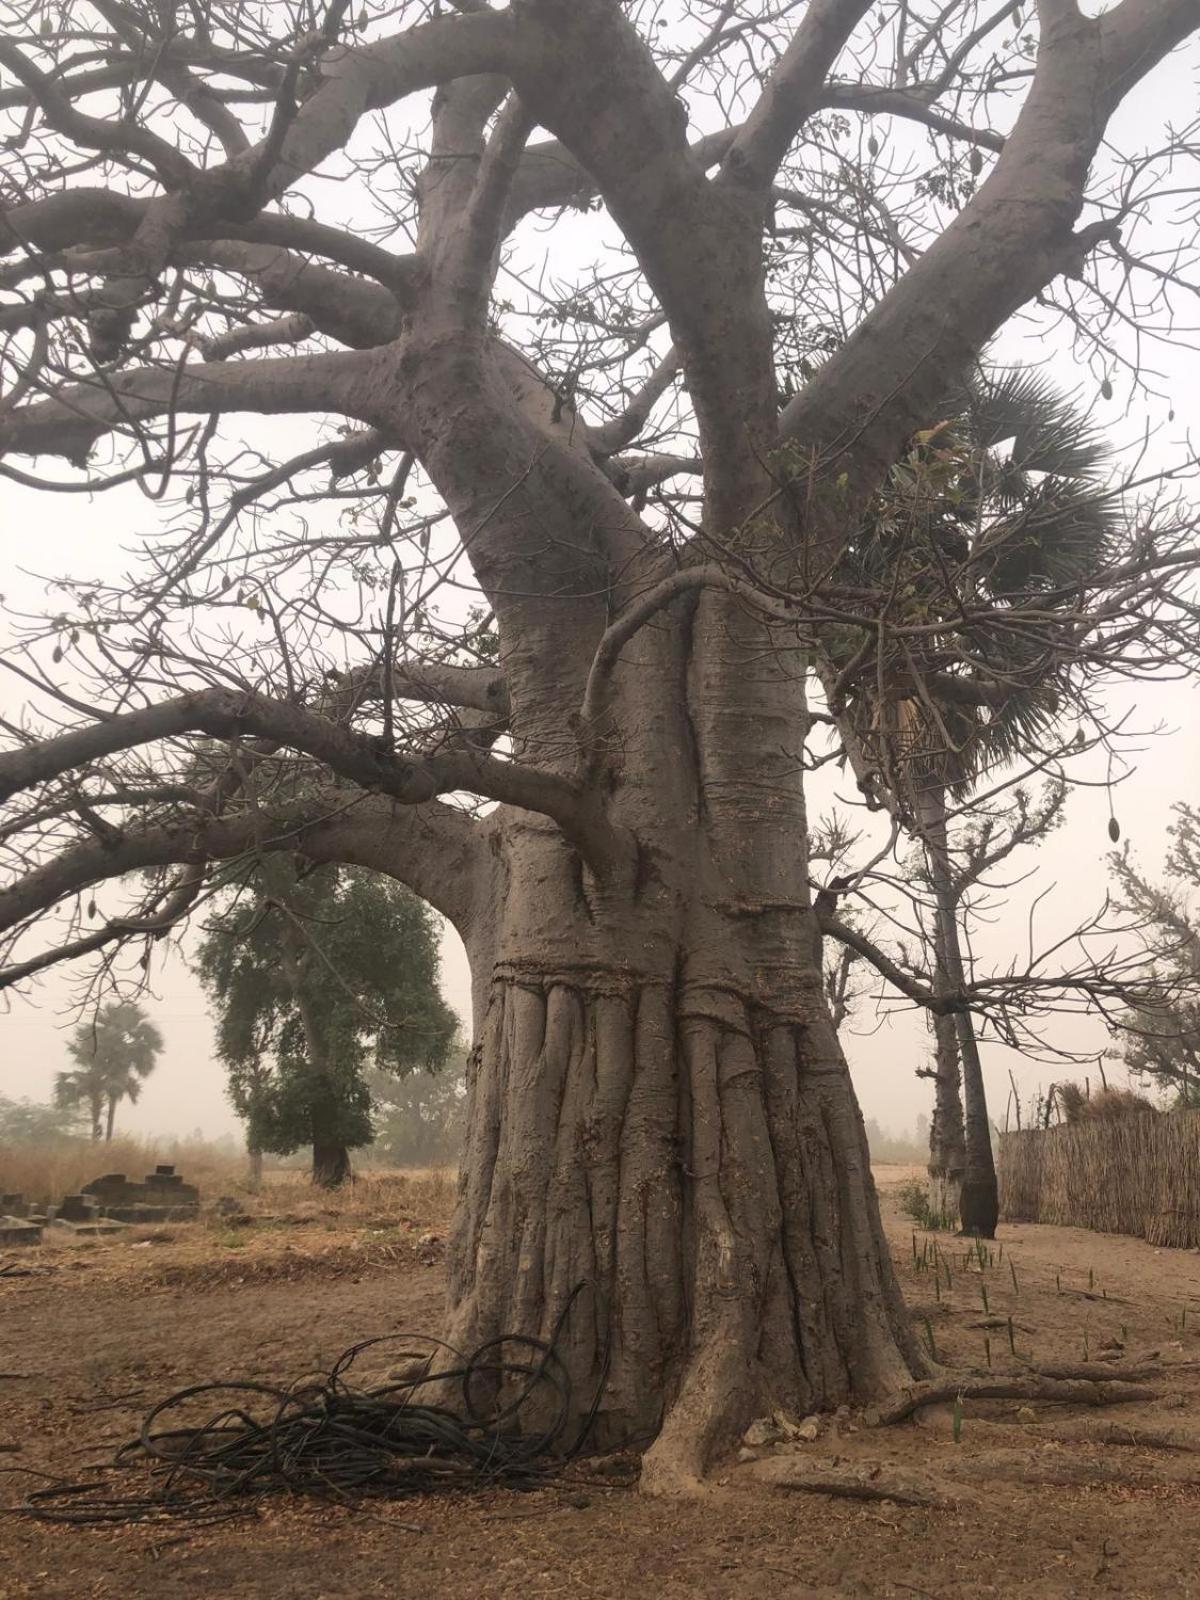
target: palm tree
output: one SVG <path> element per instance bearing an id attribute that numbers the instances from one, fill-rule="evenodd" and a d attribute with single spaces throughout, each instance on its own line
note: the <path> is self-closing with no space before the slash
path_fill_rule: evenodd
<path id="1" fill-rule="evenodd" d="M 162 1034 L 137 1002 L 118 1001 L 101 1008 L 92 1022 L 79 1024 L 68 1047 L 77 1067 L 56 1074 L 55 1103 L 62 1108 L 88 1108 L 93 1141 L 111 1142 L 117 1105 L 124 1099 L 136 1104 L 143 1080 L 153 1071 L 163 1046 Z"/>
<path id="2" fill-rule="evenodd" d="M 882 641 L 846 702 L 852 728 L 921 849 L 933 902 L 934 988 L 945 995 L 961 991 L 965 981 L 960 931 L 965 881 L 957 869 L 948 823 L 952 805 L 966 802 L 982 777 L 1026 752 L 1058 718 L 1079 658 L 1071 643 L 1071 585 L 1112 548 L 1120 505 L 1100 484 L 1105 452 L 1076 407 L 1035 374 L 1011 372 L 983 376 L 946 409 L 945 420 L 913 442 L 852 546 L 855 579 L 885 585 L 885 566 L 901 547 L 903 570 L 888 583 L 895 620 L 947 625 L 889 650 Z M 999 1206 L 981 1061 L 973 1017 L 966 1011 L 935 1019 L 937 1092 L 930 1145 L 934 1204 L 945 1213 L 957 1207 L 963 1231 L 993 1237 Z M 1042 619 L 1035 633 L 1006 622 L 1005 613 L 1037 596 L 1042 616 L 1062 612 L 1061 628 Z"/>

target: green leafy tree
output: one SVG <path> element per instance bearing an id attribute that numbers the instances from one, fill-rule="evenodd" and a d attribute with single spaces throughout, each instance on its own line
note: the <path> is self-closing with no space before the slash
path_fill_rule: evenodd
<path id="1" fill-rule="evenodd" d="M 45 1144 L 69 1137 L 78 1132 L 81 1119 L 77 1108 L 34 1102 L 27 1099 L 16 1100 L 0 1095 L 0 1142 L 15 1144 Z"/>
<path id="2" fill-rule="evenodd" d="M 1127 848 L 1110 860 L 1124 906 L 1139 919 L 1143 937 L 1154 954 L 1155 971 L 1163 986 L 1163 999 L 1127 1009 L 1114 1024 L 1112 1056 L 1122 1060 L 1132 1075 L 1155 1086 L 1175 1107 L 1200 1108 L 1200 925 L 1191 899 L 1200 888 L 1200 809 L 1182 803 L 1175 808 L 1175 820 L 1168 831 L 1171 841 L 1166 857 L 1167 885 L 1156 884 L 1135 867 Z"/>
<path id="3" fill-rule="evenodd" d="M 77 1067 L 57 1073 L 54 1103 L 61 1110 L 87 1109 L 93 1141 L 111 1142 L 117 1106 L 123 1099 L 136 1104 L 143 1080 L 153 1071 L 163 1047 L 162 1034 L 138 1002 L 120 1001 L 101 1007 L 94 1020 L 79 1024 L 68 1047 Z"/>
<path id="4" fill-rule="evenodd" d="M 1052 792 L 1040 807 L 1019 800 L 1006 845 L 996 839 L 994 819 L 986 819 L 957 843 L 951 821 L 955 808 L 967 806 L 981 778 L 1034 749 L 1058 719 L 1080 665 L 1071 643 L 1074 585 L 1110 553 L 1119 527 L 1119 500 L 1103 491 L 1104 451 L 1089 423 L 1073 404 L 1035 373 L 987 373 L 946 406 L 942 421 L 914 437 L 851 545 L 846 564 L 856 582 L 878 582 L 892 575 L 896 624 L 931 624 L 925 643 L 905 642 L 879 666 L 875 681 L 845 708 L 860 758 L 920 846 L 931 903 L 935 990 L 950 996 L 966 985 L 962 935 L 968 892 L 992 862 L 1049 831 L 1061 816 L 1062 792 Z M 999 1216 L 999 1199 L 978 1036 L 969 1010 L 934 1017 L 936 1095 L 929 1165 L 941 1214 L 958 1213 L 964 1232 L 992 1237 Z M 1038 634 L 1005 623 L 1005 612 L 1041 596 L 1048 614 Z M 934 625 L 977 605 L 984 621 L 967 627 L 954 650 Z"/>
<path id="5" fill-rule="evenodd" d="M 250 1151 L 284 1154 L 311 1145 L 313 1180 L 334 1188 L 350 1175 L 350 1151 L 372 1142 L 372 1099 L 365 1072 L 372 1066 L 393 1077 L 443 1065 L 457 1031 L 457 1019 L 439 994 L 435 926 L 425 905 L 396 882 L 351 868 L 311 867 L 298 857 L 274 857 L 256 862 L 248 878 L 229 893 L 227 905 L 209 921 L 197 955 L 198 972 L 218 1012 L 218 1053 L 228 1069 L 230 1098 L 245 1123 Z"/>

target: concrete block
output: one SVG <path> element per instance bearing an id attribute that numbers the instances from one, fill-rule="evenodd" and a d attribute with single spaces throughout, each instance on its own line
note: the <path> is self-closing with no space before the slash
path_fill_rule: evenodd
<path id="1" fill-rule="evenodd" d="M 82 1222 L 75 1222 L 56 1215 L 49 1224 L 50 1228 L 78 1237 L 96 1237 L 119 1234 L 125 1230 L 125 1224 L 107 1219 Z"/>
<path id="2" fill-rule="evenodd" d="M 161 1165 L 142 1182 L 131 1181 L 123 1173 L 107 1174 L 83 1186 L 82 1193 L 96 1202 L 101 1215 L 128 1222 L 182 1221 L 195 1219 L 199 1208 L 199 1189 L 187 1183 L 168 1165 Z"/>
<path id="3" fill-rule="evenodd" d="M 8 1246 L 35 1245 L 41 1242 L 42 1234 L 41 1226 L 22 1218 L 10 1215 L 0 1215 L 0 1245 Z"/>

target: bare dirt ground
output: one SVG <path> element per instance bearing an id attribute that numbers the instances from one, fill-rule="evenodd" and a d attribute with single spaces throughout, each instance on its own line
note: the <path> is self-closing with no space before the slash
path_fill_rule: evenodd
<path id="1" fill-rule="evenodd" d="M 951 1368 L 1138 1360 L 1155 1350 L 1166 1365 L 1153 1400 L 1090 1411 L 1087 1407 L 967 1400 L 957 1422 L 949 1404 L 888 1429 L 868 1428 L 855 1416 L 824 1420 L 820 1438 L 762 1452 L 767 1464 L 730 1464 L 701 1502 L 660 1503 L 588 1480 L 521 1495 L 497 1491 L 352 1509 L 275 1498 L 251 1519 L 204 1530 L 166 1527 L 58 1528 L 0 1515 L 0 1600 L 104 1597 L 400 1597 L 404 1600 L 535 1600 L 539 1597 L 828 1597 L 1200 1596 L 1200 1453 L 1049 1440 L 1045 1430 L 1090 1420 L 1179 1433 L 1200 1425 L 1200 1254 L 1157 1250 L 1137 1240 L 1036 1226 L 1004 1227 L 990 1260 L 965 1262 L 965 1243 L 940 1236 L 941 1270 L 933 1269 L 932 1237 L 914 1233 L 894 1201 L 904 1169 L 877 1172 L 894 1251 L 919 1334 Z M 438 1329 L 441 1246 L 421 1239 L 444 1228 L 451 1194 L 445 1179 L 360 1182 L 349 1200 L 327 1203 L 296 1183 L 265 1191 L 256 1208 L 271 1217 L 237 1228 L 217 1219 L 86 1244 L 56 1243 L 0 1258 L 33 1274 L 0 1278 L 0 1503 L 13 1504 L 42 1472 L 78 1477 L 82 1458 L 97 1463 L 130 1435 L 148 1405 L 185 1384 L 236 1375 L 280 1382 L 327 1365 L 344 1346 L 376 1332 Z M 865 1484 L 938 1482 L 952 1491 L 938 1506 L 862 1502 L 766 1486 L 754 1474 L 789 1467 L 853 1472 Z"/>

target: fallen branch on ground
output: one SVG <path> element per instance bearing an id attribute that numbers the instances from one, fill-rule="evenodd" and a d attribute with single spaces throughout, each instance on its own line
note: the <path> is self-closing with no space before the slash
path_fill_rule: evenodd
<path id="1" fill-rule="evenodd" d="M 1068 1404 L 1111 1405 L 1157 1399 L 1159 1393 L 1154 1389 L 1122 1381 L 1123 1374 L 1115 1372 L 1110 1375 L 1098 1373 L 1095 1378 L 1081 1379 L 1010 1375 L 984 1376 L 967 1374 L 957 1378 L 939 1378 L 916 1383 L 863 1412 L 868 1427 L 887 1426 L 904 1420 L 922 1407 L 960 1399 L 1041 1400 Z"/>

